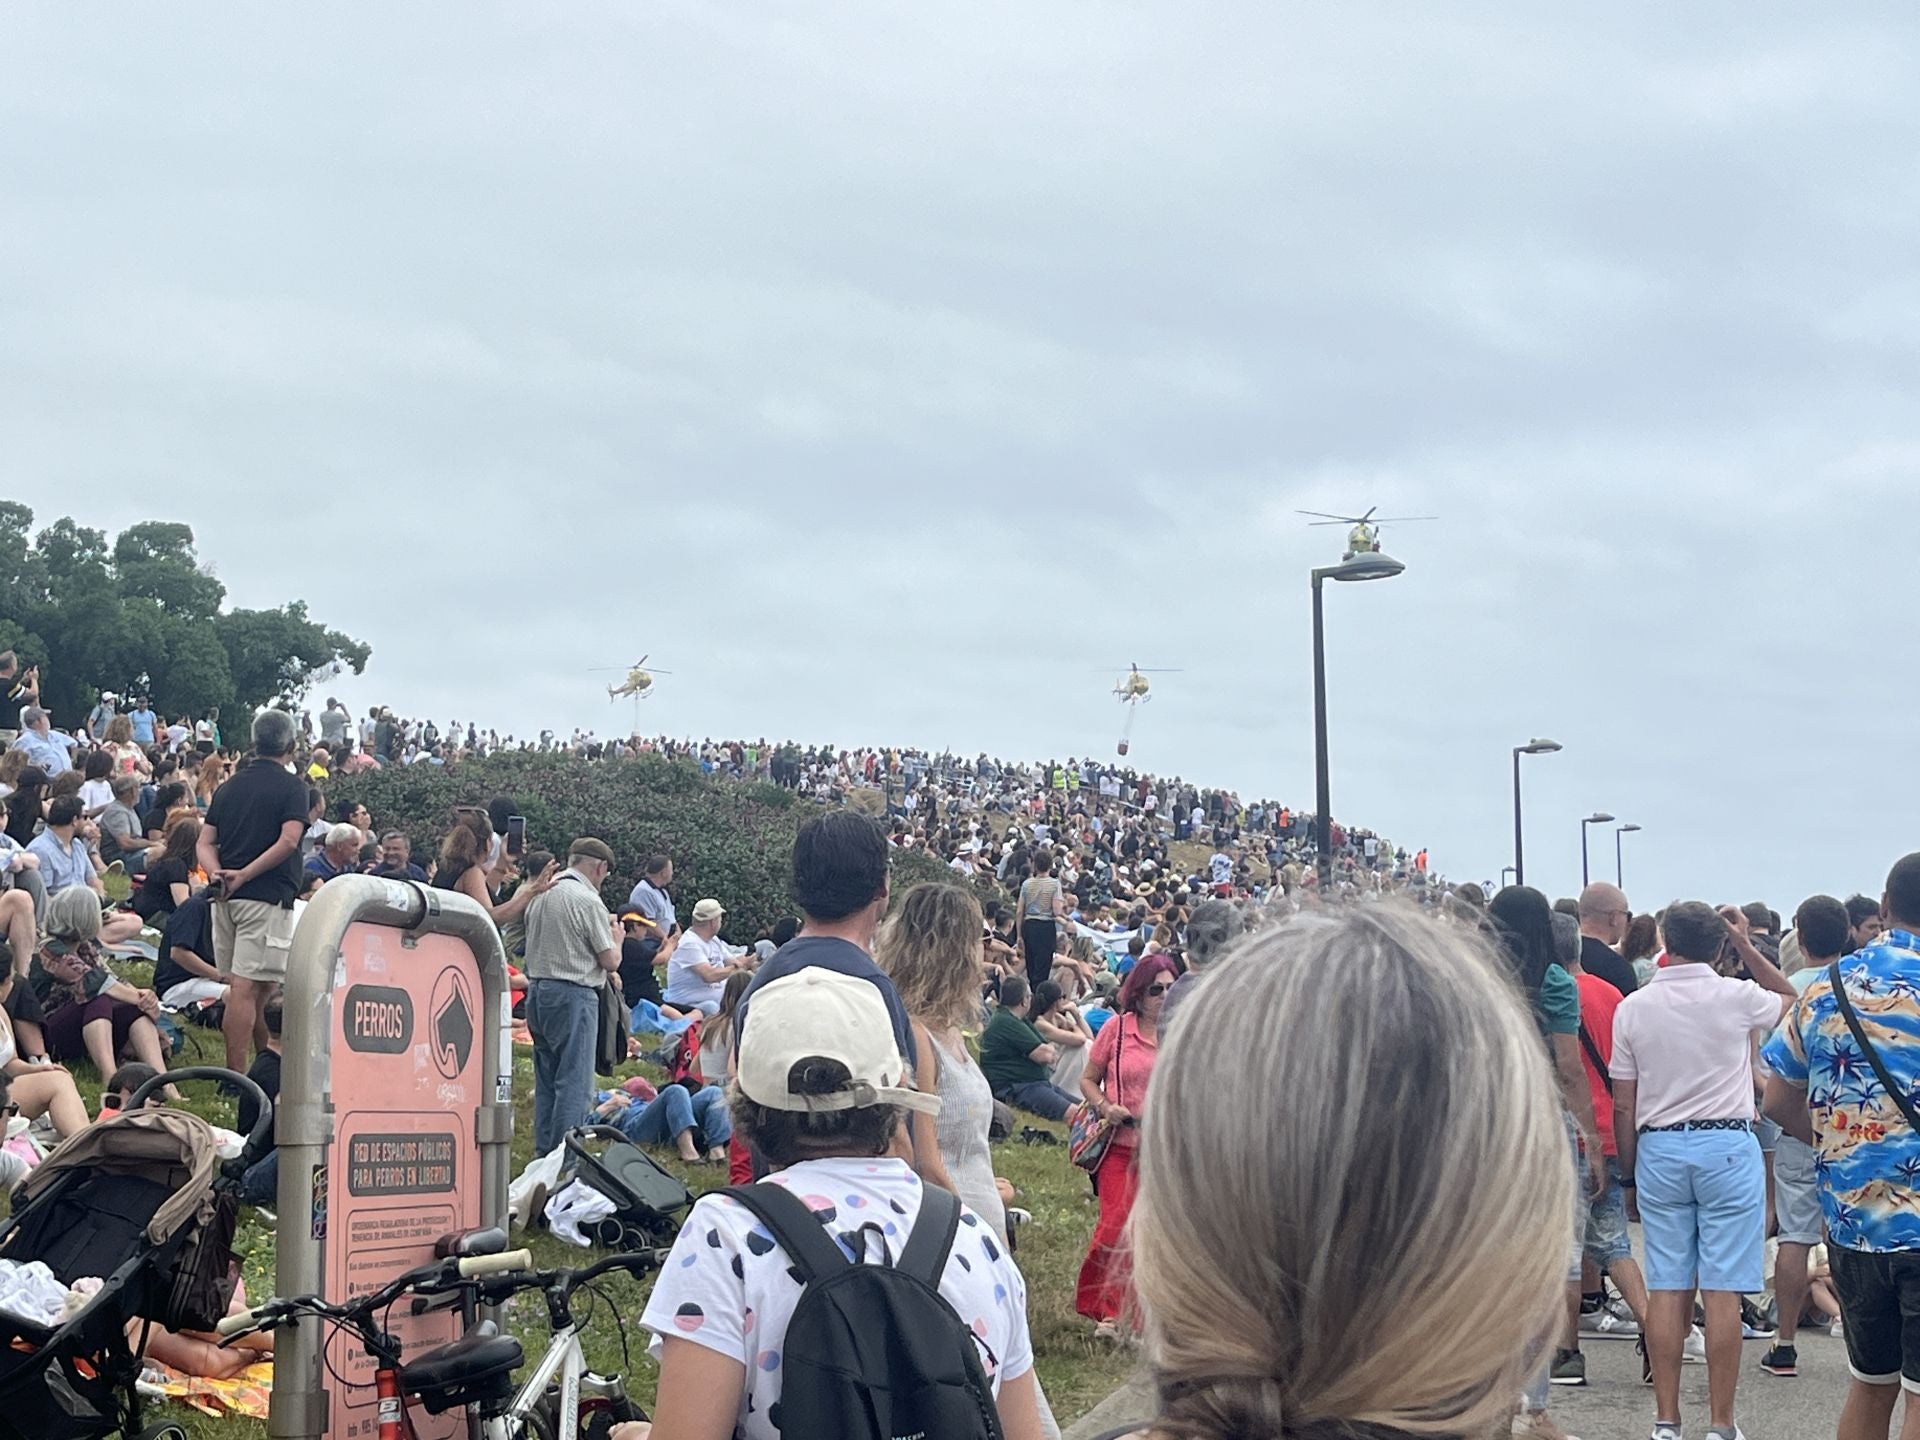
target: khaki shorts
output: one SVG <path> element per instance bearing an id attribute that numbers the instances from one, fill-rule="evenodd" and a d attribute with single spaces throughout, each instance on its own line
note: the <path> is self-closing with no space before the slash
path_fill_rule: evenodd
<path id="1" fill-rule="evenodd" d="M 221 974 L 263 983 L 283 983 L 286 979 L 290 949 L 296 921 L 294 910 L 265 902 L 237 899 L 213 904 L 213 930 L 216 965 Z"/>

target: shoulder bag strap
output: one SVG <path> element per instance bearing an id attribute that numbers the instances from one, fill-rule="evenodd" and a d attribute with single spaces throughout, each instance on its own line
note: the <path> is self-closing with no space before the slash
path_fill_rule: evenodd
<path id="1" fill-rule="evenodd" d="M 1608 1094 L 1613 1095 L 1613 1084 L 1608 1067 L 1599 1050 L 1586 1024 L 1582 1021 L 1579 1031 L 1580 1038 L 1586 1054 L 1598 1073 Z"/>
<path id="2" fill-rule="evenodd" d="M 1920 1118 L 1911 1101 L 1895 1083 L 1880 1057 L 1870 1042 L 1847 995 L 1841 976 L 1840 962 L 1837 958 L 1828 969 L 1828 976 L 1837 1006 L 1854 1040 L 1873 1070 L 1878 1080 L 1911 1129 L 1920 1134 Z"/>
<path id="3" fill-rule="evenodd" d="M 762 1182 L 755 1184 L 729 1187 L 723 1191 L 759 1218 L 801 1272 L 809 1284 L 853 1264 L 802 1200 L 784 1187 Z"/>
<path id="4" fill-rule="evenodd" d="M 921 1208 L 896 1266 L 901 1272 L 915 1276 L 937 1291 L 960 1221 L 960 1202 L 951 1192 L 931 1184 L 923 1184 Z"/>

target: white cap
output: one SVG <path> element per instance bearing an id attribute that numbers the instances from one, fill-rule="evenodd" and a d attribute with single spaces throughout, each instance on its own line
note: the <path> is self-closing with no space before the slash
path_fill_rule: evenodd
<path id="1" fill-rule="evenodd" d="M 933 1115 L 941 1109 L 939 1096 L 902 1087 L 905 1065 L 896 1042 L 889 1011 L 878 987 L 870 980 L 811 965 L 753 991 L 739 1045 L 737 1081 L 745 1097 L 771 1110 L 819 1113 L 888 1104 Z M 839 1063 L 851 1076 L 841 1090 L 825 1094 L 795 1094 L 790 1087 L 792 1072 L 801 1061 L 815 1057 Z"/>
<path id="2" fill-rule="evenodd" d="M 697 903 L 692 913 L 693 923 L 702 923 L 723 917 L 726 913 L 718 899 L 704 898 Z"/>

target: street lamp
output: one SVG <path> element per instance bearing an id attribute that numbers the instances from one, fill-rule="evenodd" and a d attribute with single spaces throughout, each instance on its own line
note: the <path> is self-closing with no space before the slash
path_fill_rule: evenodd
<path id="1" fill-rule="evenodd" d="M 1616 884 L 1618 888 L 1624 889 L 1621 838 L 1624 833 L 1641 831 L 1642 827 L 1638 824 L 1626 823 L 1618 826 L 1616 830 Z"/>
<path id="2" fill-rule="evenodd" d="M 1616 818 L 1610 813 L 1596 812 L 1581 821 L 1582 866 L 1582 877 L 1583 889 L 1589 883 L 1588 862 L 1587 829 L 1590 825 L 1611 823 Z"/>
<path id="3" fill-rule="evenodd" d="M 1506 877 L 1511 874 L 1518 875 L 1513 866 L 1504 866 L 1500 872 L 1502 888 L 1508 884 Z"/>
<path id="4" fill-rule="evenodd" d="M 1321 896 L 1330 894 L 1332 875 L 1330 789 L 1327 725 L 1322 590 L 1324 580 L 1354 582 L 1392 578 L 1403 572 L 1405 565 L 1381 552 L 1361 552 L 1335 566 L 1314 568 L 1311 572 L 1315 700 L 1317 841 L 1318 850 L 1317 871 Z"/>
<path id="5" fill-rule="evenodd" d="M 1522 803 L 1520 777 L 1520 756 L 1559 752 L 1563 748 L 1559 743 L 1548 739 L 1535 738 L 1513 750 L 1514 854 L 1515 885 L 1524 884 Z"/>

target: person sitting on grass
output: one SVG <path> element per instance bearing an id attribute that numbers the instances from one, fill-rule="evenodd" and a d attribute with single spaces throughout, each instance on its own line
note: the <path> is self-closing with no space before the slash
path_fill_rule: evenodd
<path id="1" fill-rule="evenodd" d="M 594 1112 L 598 1123 L 611 1124 L 634 1144 L 654 1146 L 673 1144 L 681 1161 L 691 1164 L 724 1162 L 733 1129 L 723 1091 L 719 1085 L 691 1086 L 675 1082 L 662 1088 L 652 1100 L 643 1102 L 618 1090 Z"/>
<path id="2" fill-rule="evenodd" d="M 1009 976 L 1002 982 L 999 1006 L 985 1028 L 980 1041 L 980 1067 L 997 1099 L 1051 1121 L 1061 1121 L 1077 1101 L 1051 1081 L 1051 1068 L 1059 1059 L 1059 1048 L 1045 1040 L 1026 1014 L 1032 996 L 1024 976 Z"/>
<path id="3" fill-rule="evenodd" d="M 62 1067 L 46 1063 L 32 1064 L 19 1053 L 10 1019 L 0 1009 L 0 1082 L 14 1113 L 30 1122 L 48 1116 L 59 1139 L 65 1140 L 88 1124 L 87 1110 L 71 1074 Z M 8 969 L 0 979 L 0 1001 L 16 985 L 24 985 Z"/>
<path id="4" fill-rule="evenodd" d="M 45 920 L 46 940 L 34 957 L 28 976 L 49 1055 L 61 1062 L 89 1058 L 101 1075 L 112 1075 L 124 1054 L 160 1069 L 165 1068 L 165 1047 L 155 1023 L 160 1003 L 152 990 L 134 986 L 116 977 L 102 961 L 97 946 L 101 931 L 101 906 L 91 889 L 73 885 L 49 898 Z"/>

